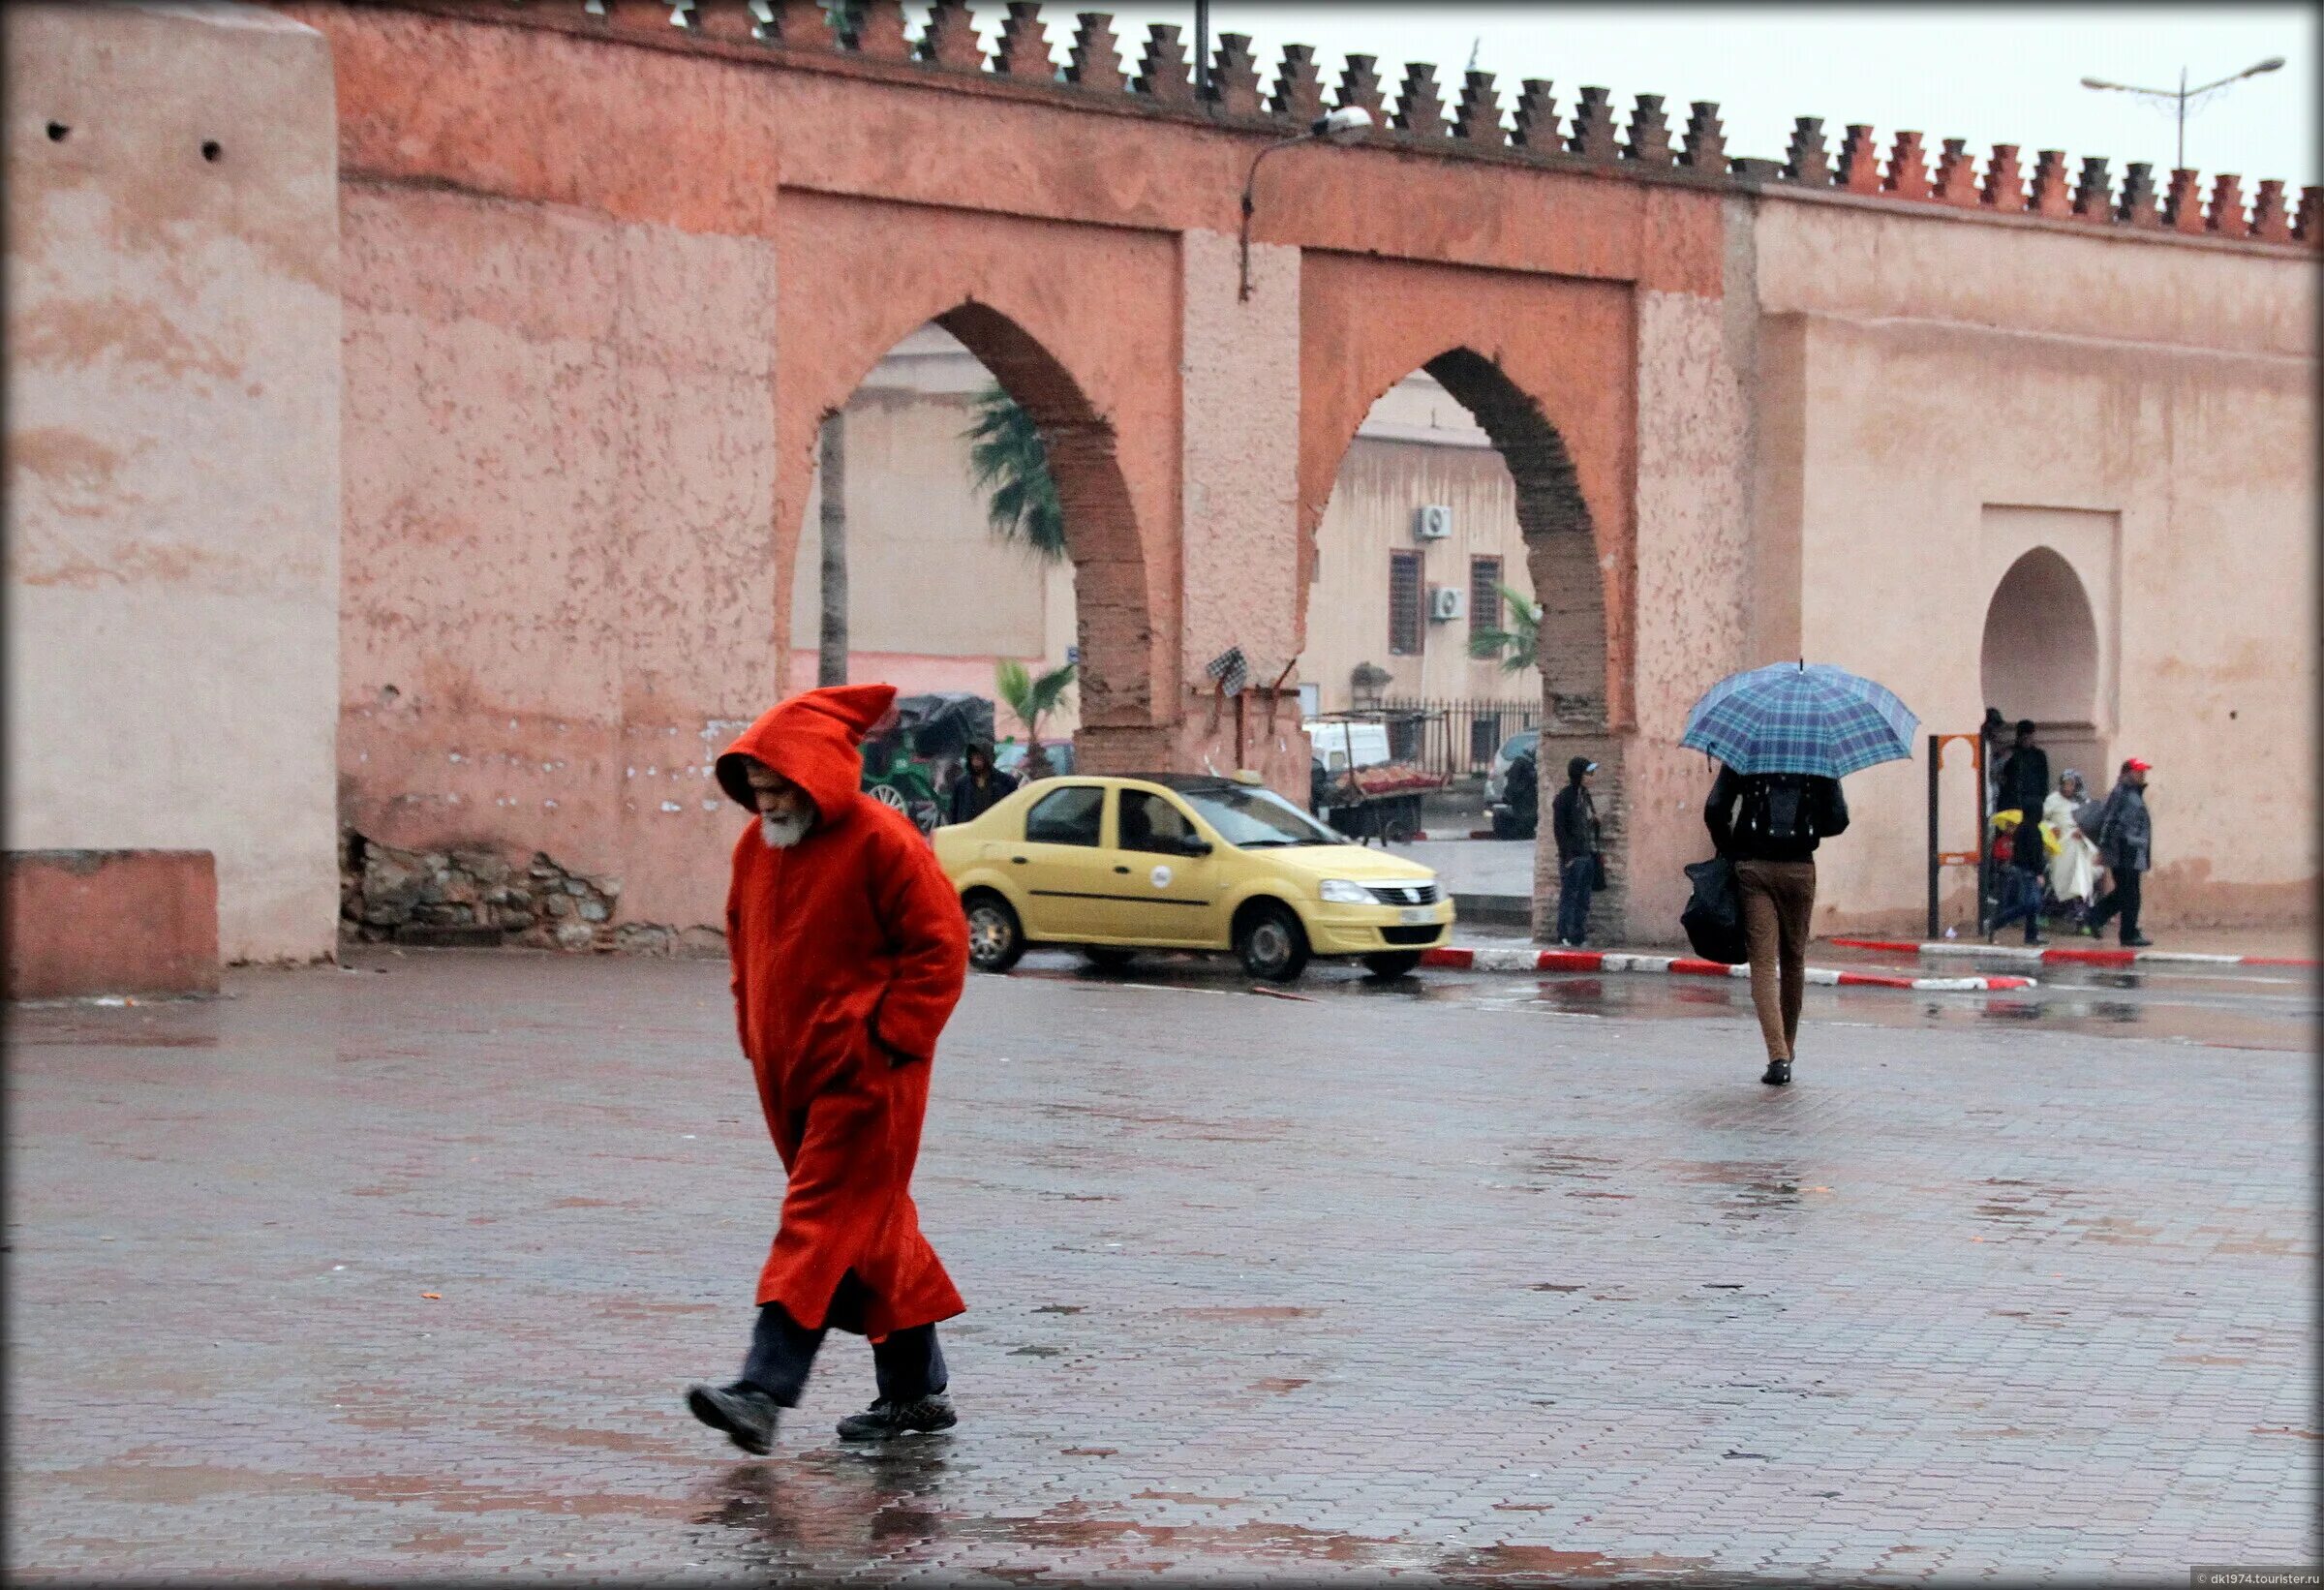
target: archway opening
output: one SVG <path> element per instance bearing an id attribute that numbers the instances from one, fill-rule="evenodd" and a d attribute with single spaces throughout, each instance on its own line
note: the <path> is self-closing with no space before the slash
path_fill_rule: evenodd
<path id="1" fill-rule="evenodd" d="M 1540 407 L 1488 357 L 1455 347 L 1405 375 L 1376 400 L 1346 449 L 1317 527 L 1309 567 L 1302 673 L 1314 683 L 1317 708 L 1377 716 L 1388 724 L 1392 751 L 1451 780 L 1445 818 L 1483 824 L 1514 751 L 1531 749 L 1540 780 L 1535 850 L 1464 856 L 1481 873 L 1450 880 L 1462 892 L 1534 897 L 1537 933 L 1556 904 L 1557 863 L 1547 808 L 1576 754 L 1600 763 L 1594 793 L 1603 825 L 1609 886 L 1593 908 L 1593 920 L 1618 922 L 1626 897 L 1618 749 L 1608 723 L 1604 588 L 1592 525 L 1566 445 Z"/>
<path id="2" fill-rule="evenodd" d="M 2084 584 L 2069 563 L 2054 549 L 2042 545 L 2026 552 L 2005 571 L 1989 603 L 1982 638 L 1980 674 L 1984 700 L 2009 722 L 2033 719 L 2055 772 L 2076 767 L 2100 790 L 2108 783 L 2097 709 L 2099 656 L 2096 623 Z"/>
<path id="3" fill-rule="evenodd" d="M 1113 435 L 1058 363 L 1004 316 L 970 303 L 910 331 L 869 369 L 845 403 L 822 418 L 792 572 L 790 688 L 841 679 L 887 681 L 923 709 L 966 696 L 991 703 L 1004 767 L 1065 772 L 1093 729 L 1145 719 L 1148 641 L 1135 528 L 1114 454 Z M 1039 713 L 1011 699 L 1011 687 L 1064 678 Z M 936 793 L 957 769 L 957 755 L 940 755 L 920 773 Z M 925 737 L 940 747 L 962 738 L 953 732 Z"/>

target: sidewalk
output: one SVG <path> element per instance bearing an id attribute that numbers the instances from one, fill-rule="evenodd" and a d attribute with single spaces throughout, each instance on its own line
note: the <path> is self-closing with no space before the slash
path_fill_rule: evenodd
<path id="1" fill-rule="evenodd" d="M 1441 947 L 1423 952 L 1421 964 L 1441 969 L 1521 974 L 1555 972 L 1639 973 L 1714 977 L 1749 978 L 1749 963 L 1728 964 L 1688 957 L 1647 953 L 1536 948 L 1527 944 L 1472 944 Z M 1881 972 L 1811 966 L 1805 970 L 1806 981 L 1816 986 L 1873 987 L 1922 992 L 1991 992 L 2020 990 L 2039 986 L 2033 977 L 1986 974 L 1953 977 L 1912 976 Z"/>
<path id="2" fill-rule="evenodd" d="M 1835 946 L 1886 953 L 1980 958 L 2047 964 L 2121 965 L 2161 963 L 2314 967 L 2319 964 L 2313 929 L 2195 929 L 2149 934 L 2158 939 L 2155 948 L 2133 951 L 2107 940 L 2053 933 L 2046 947 L 2011 942 L 2015 934 L 1997 944 L 1967 936 L 1938 941 L 1922 941 L 1909 938 L 1837 937 L 1830 940 Z"/>

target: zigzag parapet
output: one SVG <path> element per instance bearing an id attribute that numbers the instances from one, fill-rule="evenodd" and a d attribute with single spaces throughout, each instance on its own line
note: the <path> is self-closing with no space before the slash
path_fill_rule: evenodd
<path id="1" fill-rule="evenodd" d="M 2324 247 L 2324 187 L 2303 187 L 2294 205 L 2281 179 L 2260 180 L 2248 200 L 2240 174 L 2173 170 L 2159 193 L 2151 164 L 2131 163 L 2118 190 L 2106 157 L 2086 156 L 2070 180 L 2065 151 L 2038 150 L 2029 177 L 2017 144 L 1996 144 L 1983 161 L 1960 138 L 1943 138 L 1933 168 L 1921 131 L 1896 130 L 1883 144 L 1870 124 L 1849 124 L 1835 160 L 1819 117 L 1800 117 L 1783 160 L 1728 154 L 1715 102 L 1693 102 L 1684 131 L 1674 142 L 1661 94 L 1636 94 L 1625 119 L 1604 86 L 1581 86 L 1563 125 L 1551 81 L 1525 79 L 1508 119 L 1491 73 L 1465 73 L 1456 104 L 1448 106 L 1432 64 L 1407 64 L 1391 99 L 1376 56 L 1351 53 L 1328 101 L 1311 46 L 1286 45 L 1272 75 L 1265 73 L 1245 34 L 1224 33 L 1199 84 L 1179 27 L 1152 23 L 1131 65 L 1107 13 L 1077 14 L 1065 66 L 1054 66 L 1041 7 L 1032 0 L 1008 0 L 996 51 L 987 58 L 967 0 L 935 0 L 920 37 L 909 40 L 900 0 L 856 0 L 843 37 L 812 0 L 505 0 L 496 5 L 435 6 L 620 34 L 684 35 L 762 48 L 772 57 L 847 56 L 950 76 L 977 76 L 1085 102 L 1102 98 L 1229 127 L 1297 131 L 1328 108 L 1361 106 L 1375 121 L 1370 142 L 1456 156 L 1485 152 L 1525 163 L 1757 190 L 1842 194 L 1876 202 L 1936 206 L 1957 215 L 2034 216 L 2127 231 L 2261 244 Z"/>

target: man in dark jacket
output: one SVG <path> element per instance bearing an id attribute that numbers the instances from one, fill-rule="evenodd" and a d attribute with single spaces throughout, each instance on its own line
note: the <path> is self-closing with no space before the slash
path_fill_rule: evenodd
<path id="1" fill-rule="evenodd" d="M 2109 871 L 2109 891 L 2094 906 L 2085 931 L 2098 937 L 2107 919 L 2120 913 L 2120 943 L 2126 948 L 2145 947 L 2153 942 L 2139 932 L 2142 873 L 2152 867 L 2152 824 L 2144 794 L 2151 764 L 2135 757 L 2125 761 L 2118 782 L 2099 811 L 2096 839 L 2101 860 Z"/>
<path id="2" fill-rule="evenodd" d="M 1848 808 L 1836 779 L 1788 774 L 1740 775 L 1723 765 L 1704 807 L 1704 819 L 1718 853 L 1733 861 L 1744 918 L 1753 995 L 1769 1059 L 1761 1082 L 1780 1087 L 1790 1081 L 1799 1013 L 1803 1002 L 1805 960 L 1816 889 L 1815 853 L 1821 839 L 1839 836 L 1849 825 Z"/>
<path id="3" fill-rule="evenodd" d="M 2046 865 L 2046 853 L 2039 827 L 2042 810 L 2050 785 L 2046 752 L 2034 745 L 2036 726 L 2032 719 L 2020 719 L 2015 726 L 2015 747 L 1997 771 L 1996 811 L 2016 811 L 2019 817 L 2013 831 L 2011 862 L 1998 876 L 2002 897 L 1999 911 L 1989 926 L 1988 940 L 2010 923 L 2022 919 L 2026 925 L 2026 944 L 2043 943 L 2039 931 L 2042 878 Z"/>
<path id="4" fill-rule="evenodd" d="M 1573 756 L 1568 763 L 1568 783 L 1552 801 L 1553 831 L 1560 860 L 1559 942 L 1569 947 L 1579 947 L 1585 942 L 1589 905 L 1603 865 L 1601 829 L 1589 784 L 1599 765 L 1584 756 Z"/>
<path id="5" fill-rule="evenodd" d="M 987 742 L 973 741 L 964 749 L 963 770 L 953 782 L 949 795 L 949 823 L 957 824 L 972 821 L 1019 787 L 1018 780 L 1010 775 L 996 770 L 994 763 L 994 748 Z"/>

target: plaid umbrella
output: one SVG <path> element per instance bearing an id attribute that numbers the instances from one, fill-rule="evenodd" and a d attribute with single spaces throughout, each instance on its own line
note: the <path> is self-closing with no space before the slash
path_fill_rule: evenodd
<path id="1" fill-rule="evenodd" d="M 1732 675 L 1712 687 L 1691 711 L 1681 744 L 1712 754 L 1739 773 L 1798 773 L 1837 778 L 1883 761 L 1910 758 L 1918 719 L 1886 688 L 1831 665 L 1777 664 Z"/>

